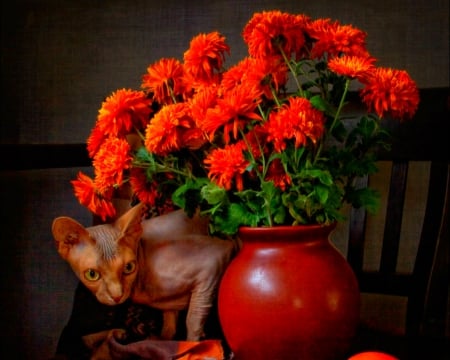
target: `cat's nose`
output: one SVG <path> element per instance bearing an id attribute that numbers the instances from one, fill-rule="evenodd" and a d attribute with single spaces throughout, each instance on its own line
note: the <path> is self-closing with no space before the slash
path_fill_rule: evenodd
<path id="1" fill-rule="evenodd" d="M 121 301 L 122 297 L 122 295 L 118 295 L 120 296 L 112 296 L 113 301 L 117 304 Z"/>

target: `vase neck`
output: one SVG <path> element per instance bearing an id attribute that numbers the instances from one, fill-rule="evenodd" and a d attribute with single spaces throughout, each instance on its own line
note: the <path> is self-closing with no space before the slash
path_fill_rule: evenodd
<path id="1" fill-rule="evenodd" d="M 273 227 L 241 227 L 238 234 L 240 239 L 245 243 L 257 242 L 262 244 L 267 243 L 269 244 L 274 241 L 287 244 L 292 243 L 312 244 L 318 242 L 328 241 L 330 235 L 335 228 L 336 224 L 322 226 L 320 225 L 285 226 Z"/>

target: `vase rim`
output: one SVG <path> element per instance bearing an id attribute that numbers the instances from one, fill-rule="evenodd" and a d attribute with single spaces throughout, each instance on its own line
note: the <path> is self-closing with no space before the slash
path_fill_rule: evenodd
<path id="1" fill-rule="evenodd" d="M 288 225 L 264 226 L 255 226 L 257 227 L 249 226 L 240 226 L 238 232 L 239 233 L 245 232 L 246 233 L 269 233 L 275 231 L 275 232 L 282 231 L 287 233 L 301 231 L 303 230 L 314 231 L 317 229 L 321 229 L 331 231 L 336 227 L 337 223 L 338 222 L 334 222 L 329 224 L 310 224 Z"/>

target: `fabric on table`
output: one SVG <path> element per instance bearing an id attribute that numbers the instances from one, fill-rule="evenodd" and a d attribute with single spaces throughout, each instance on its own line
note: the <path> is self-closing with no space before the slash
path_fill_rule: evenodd
<path id="1" fill-rule="evenodd" d="M 116 334 L 113 329 L 112 334 L 108 339 L 108 343 L 111 359 L 115 360 L 124 359 L 131 359 L 137 356 L 141 359 L 146 360 L 166 360 L 170 359 L 191 360 L 224 360 L 224 352 L 220 340 L 188 341 L 147 340 L 145 340 L 124 344 L 120 343 L 120 333 L 118 338 L 114 335 Z"/>

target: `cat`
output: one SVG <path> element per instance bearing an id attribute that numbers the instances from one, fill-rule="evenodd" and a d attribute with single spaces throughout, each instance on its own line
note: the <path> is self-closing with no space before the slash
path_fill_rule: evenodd
<path id="1" fill-rule="evenodd" d="M 186 322 L 187 340 L 198 341 L 204 336 L 203 328 L 211 307 L 222 275 L 226 267 L 231 260 L 235 247 L 232 241 L 208 236 L 207 221 L 199 216 L 189 217 L 181 210 L 174 211 L 165 215 L 143 220 L 144 205 L 138 204 L 127 211 L 112 223 L 85 227 L 70 217 L 59 217 L 53 220 L 52 231 L 60 257 L 69 263 L 77 277 L 96 297 L 99 302 L 111 306 L 120 304 L 130 298 L 132 302 L 150 306 L 163 311 L 163 327 L 161 333 L 161 339 L 173 339 L 176 331 L 178 311 L 187 309 Z"/>

